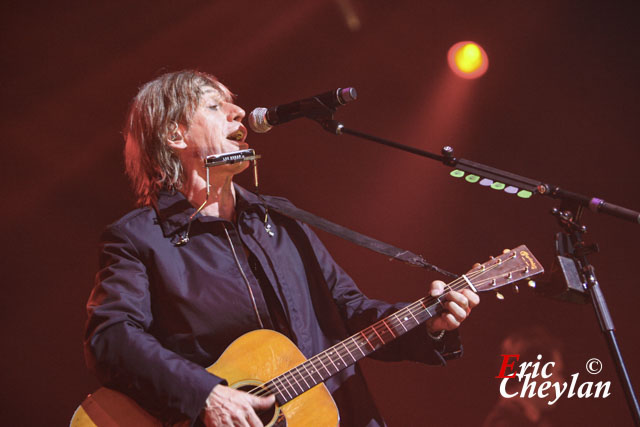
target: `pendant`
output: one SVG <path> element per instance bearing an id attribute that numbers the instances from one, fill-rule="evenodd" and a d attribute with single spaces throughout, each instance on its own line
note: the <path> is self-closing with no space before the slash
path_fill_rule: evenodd
<path id="1" fill-rule="evenodd" d="M 274 232 L 271 229 L 271 224 L 266 223 L 265 226 L 265 230 L 269 236 L 273 237 L 275 236 Z"/>

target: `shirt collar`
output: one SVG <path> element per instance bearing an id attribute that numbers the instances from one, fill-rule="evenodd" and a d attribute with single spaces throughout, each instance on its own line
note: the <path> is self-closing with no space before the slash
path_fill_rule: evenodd
<path id="1" fill-rule="evenodd" d="M 158 217 L 158 221 L 165 237 L 170 236 L 187 227 L 189 218 L 196 210 L 180 192 L 163 189 L 158 194 L 157 202 L 154 207 Z M 258 196 L 253 193 L 234 183 L 236 195 L 236 213 L 237 215 L 253 206 L 262 204 Z M 205 217 L 198 213 L 193 221 L 204 219 L 206 221 L 220 221 L 223 219 L 216 217 Z"/>

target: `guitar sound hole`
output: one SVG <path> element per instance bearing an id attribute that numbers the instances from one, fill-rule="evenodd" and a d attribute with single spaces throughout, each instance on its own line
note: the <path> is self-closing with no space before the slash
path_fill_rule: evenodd
<path id="1" fill-rule="evenodd" d="M 270 408 L 265 410 L 257 410 L 256 413 L 259 418 L 264 426 L 275 427 L 286 427 L 287 423 L 283 413 L 276 404 Z M 259 387 L 259 385 L 246 384 L 236 388 L 236 389 L 247 392 L 254 391 L 256 387 Z M 255 395 L 255 392 L 251 393 Z"/>

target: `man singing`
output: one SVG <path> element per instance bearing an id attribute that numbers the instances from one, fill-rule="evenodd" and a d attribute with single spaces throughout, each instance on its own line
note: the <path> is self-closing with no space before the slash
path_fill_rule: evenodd
<path id="1" fill-rule="evenodd" d="M 263 199 L 233 183 L 234 176 L 247 169 L 248 161 L 210 168 L 210 194 L 207 199 L 206 156 L 248 149 L 246 129 L 242 123 L 245 112 L 234 103 L 230 91 L 212 76 L 195 70 L 166 74 L 144 85 L 131 103 L 124 132 L 126 169 L 140 206 L 109 226 L 102 236 L 99 271 L 88 304 L 85 350 L 88 365 L 105 385 L 127 394 L 164 423 L 190 420 L 191 424 L 249 426 L 263 425 L 254 411 L 274 405 L 274 396 L 258 397 L 229 387 L 226 380 L 205 371 L 237 337 L 256 329 L 273 329 L 291 338 L 307 359 L 404 306 L 368 299 L 331 257 L 314 233 L 306 225 L 271 211 L 266 212 Z M 436 365 L 462 354 L 456 329 L 480 300 L 474 292 L 447 292 L 443 312 L 372 355 L 381 360 L 412 360 Z M 384 426 L 357 365 L 352 365 L 324 382 L 337 404 L 341 426 Z M 444 282 L 432 282 L 429 294 L 436 296 L 443 293 Z"/>

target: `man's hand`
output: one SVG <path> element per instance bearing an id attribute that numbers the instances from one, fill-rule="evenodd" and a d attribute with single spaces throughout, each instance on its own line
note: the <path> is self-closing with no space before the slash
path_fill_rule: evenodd
<path id="1" fill-rule="evenodd" d="M 275 402 L 275 396 L 260 397 L 219 384 L 214 387 L 207 399 L 205 407 L 203 411 L 202 418 L 207 427 L 228 426 L 241 426 L 262 427 L 263 424 L 256 414 L 254 409 L 269 409 Z"/>
<path id="2" fill-rule="evenodd" d="M 426 322 L 427 329 L 430 334 L 435 335 L 444 330 L 452 330 L 458 327 L 466 319 L 473 308 L 479 304 L 480 300 L 478 295 L 469 289 L 465 289 L 460 292 L 456 291 L 449 291 L 442 299 L 445 310 L 437 316 L 433 317 Z M 430 292 L 430 296 L 437 297 L 444 293 L 446 285 L 444 282 L 437 280 L 431 283 Z"/>
<path id="3" fill-rule="evenodd" d="M 452 330 L 457 328 L 469 315 L 472 309 L 479 304 L 480 300 L 478 295 L 469 289 L 465 288 L 461 292 L 453 291 L 449 292 L 443 299 L 445 300 L 444 304 L 445 310 L 439 315 L 428 320 L 426 324 L 429 333 L 435 335 L 444 330 Z M 430 295 L 436 297 L 443 294 L 447 285 L 443 282 L 437 280 L 431 283 Z M 508 253 L 510 249 L 504 249 L 503 254 Z M 475 263 L 473 267 L 480 267 L 480 263 Z"/>

